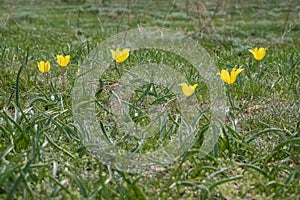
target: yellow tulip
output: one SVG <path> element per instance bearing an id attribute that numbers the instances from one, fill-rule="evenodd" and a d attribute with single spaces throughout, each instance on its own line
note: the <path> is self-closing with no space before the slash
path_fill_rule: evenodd
<path id="1" fill-rule="evenodd" d="M 45 62 L 44 61 L 40 61 L 39 63 L 38 61 L 38 66 L 39 70 L 43 73 L 45 73 L 49 72 L 50 68 L 50 62 L 49 61 Z"/>
<path id="2" fill-rule="evenodd" d="M 221 79 L 228 84 L 230 84 L 230 85 L 234 83 L 236 81 L 238 74 L 242 72 L 245 69 L 240 69 L 232 68 L 232 70 L 230 74 L 229 73 L 228 71 L 223 69 L 223 71 L 222 69 L 220 74 L 219 74 Z"/>
<path id="3" fill-rule="evenodd" d="M 182 91 L 184 95 L 188 97 L 189 96 L 191 96 L 194 92 L 196 88 L 198 85 L 199 84 L 194 84 L 193 86 L 189 85 L 188 84 L 183 82 L 184 83 L 178 84 L 182 87 Z"/>
<path id="4" fill-rule="evenodd" d="M 59 65 L 59 66 L 64 67 L 66 67 L 68 64 L 70 60 L 70 55 L 65 56 L 61 55 L 57 55 L 57 61 Z"/>
<path id="5" fill-rule="evenodd" d="M 111 50 L 112 57 L 115 61 L 116 59 L 116 62 L 121 63 L 123 62 L 129 57 L 129 53 L 130 49 L 128 48 L 123 49 L 122 51 L 118 48 L 115 50 L 117 51 Z"/>
<path id="6" fill-rule="evenodd" d="M 259 61 L 263 59 L 266 54 L 266 49 L 262 47 L 261 46 L 258 50 L 258 48 L 250 49 L 248 51 L 253 54 L 254 58 Z"/>

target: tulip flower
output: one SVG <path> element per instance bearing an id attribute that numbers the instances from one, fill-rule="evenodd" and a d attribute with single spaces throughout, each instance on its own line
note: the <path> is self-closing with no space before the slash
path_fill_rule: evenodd
<path id="1" fill-rule="evenodd" d="M 240 69 L 232 68 L 230 75 L 228 71 L 223 69 L 223 71 L 222 69 L 220 74 L 217 74 L 221 76 L 219 77 L 226 83 L 230 85 L 234 83 L 236 81 L 238 74 L 242 72 L 245 69 Z"/>
<path id="2" fill-rule="evenodd" d="M 266 49 L 262 47 L 261 48 L 257 49 L 259 48 L 250 49 L 248 51 L 253 54 L 254 58 L 259 61 L 263 59 L 266 54 Z"/>
<path id="3" fill-rule="evenodd" d="M 186 84 L 188 83 L 182 82 L 184 83 L 179 84 L 182 88 L 182 90 L 183 94 L 187 97 L 191 96 L 194 92 L 196 88 L 198 85 L 199 84 L 194 84 L 193 86 Z"/>
<path id="4" fill-rule="evenodd" d="M 122 51 L 118 48 L 115 50 L 117 51 L 111 50 L 112 57 L 117 63 L 121 63 L 125 61 L 129 56 L 129 53 L 130 49 L 128 48 L 123 49 Z"/>
<path id="5" fill-rule="evenodd" d="M 66 67 L 68 64 L 70 60 L 70 55 L 65 56 L 61 55 L 57 55 L 57 63 L 60 64 L 58 65 L 62 67 Z"/>
<path id="6" fill-rule="evenodd" d="M 50 62 L 49 61 L 43 62 L 45 61 L 41 61 L 37 63 L 38 65 L 39 70 L 43 73 L 45 73 L 49 72 L 50 68 Z"/>

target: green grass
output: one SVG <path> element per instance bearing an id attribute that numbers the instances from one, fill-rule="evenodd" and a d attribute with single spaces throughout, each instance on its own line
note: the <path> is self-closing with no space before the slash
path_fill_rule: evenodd
<path id="1" fill-rule="evenodd" d="M 296 1 L 265 0 L 259 1 L 194 1 L 190 0 L 187 8 L 185 1 L 116 1 L 112 0 L 94 1 L 30 1 L 0 0 L 0 172 L 0 199 L 300 199 L 300 193 L 300 46 L 300 4 Z M 222 125 L 223 131 L 213 152 L 203 157 L 200 150 L 206 126 L 209 120 L 209 109 L 199 125 L 195 144 L 174 163 L 165 167 L 154 167 L 137 174 L 123 172 L 102 163 L 97 159 L 97 155 L 89 152 L 82 141 L 73 113 L 71 93 L 77 77 L 77 71 L 89 53 L 101 42 L 117 33 L 135 28 L 140 27 L 161 27 L 179 31 L 195 39 L 207 50 L 219 69 L 229 69 L 235 66 L 240 66 L 245 69 L 239 76 L 237 81 L 234 85 L 233 102 L 234 117 L 229 113 Z M 192 82 L 199 82 L 202 86 L 195 92 L 201 105 L 208 101 L 207 88 L 200 77 L 184 59 L 171 53 L 141 50 L 132 52 L 129 58 L 120 69 L 129 70 L 132 65 L 156 62 L 178 68 Z M 161 86 L 156 86 L 155 92 L 149 93 L 150 84 L 137 90 L 133 100 L 133 108 L 142 116 L 133 120 L 143 126 L 147 125 L 147 106 L 165 103 L 175 95 Z M 119 79 L 118 72 L 108 69 L 102 77 L 96 103 L 103 103 L 104 107 L 99 107 L 98 121 L 104 120 L 102 108 L 106 108 L 112 90 Z M 119 144 L 122 148 L 133 149 L 137 139 L 122 133 L 117 127 L 109 133 L 112 139 L 128 142 Z M 56 65 L 55 56 L 59 54 L 71 54 L 71 62 L 66 70 L 66 89 L 62 87 L 62 69 Z M 267 48 L 267 54 L 259 67 L 247 49 L 262 46 Z M 49 82 L 45 85 L 45 77 L 38 71 L 37 64 L 41 60 L 51 60 L 51 68 L 49 75 Z M 170 116 L 173 120 L 161 133 L 165 135 L 164 142 L 168 141 L 177 127 L 175 119 Z M 142 151 L 149 151 L 156 148 L 157 142 L 162 137 L 152 137 Z M 175 102 L 169 106 L 173 113 L 178 112 Z M 113 122 L 113 117 L 109 116 L 105 120 Z"/>

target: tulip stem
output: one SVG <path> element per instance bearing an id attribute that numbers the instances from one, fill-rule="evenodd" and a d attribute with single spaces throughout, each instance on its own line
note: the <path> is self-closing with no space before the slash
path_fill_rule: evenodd
<path id="1" fill-rule="evenodd" d="M 65 90 L 65 81 L 66 71 L 67 70 L 63 69 L 62 83 L 63 93 Z"/>
<path id="2" fill-rule="evenodd" d="M 118 69 L 116 61 L 115 63 L 115 68 L 119 76 L 120 78 L 121 76 L 120 71 Z"/>
<path id="3" fill-rule="evenodd" d="M 235 117 L 235 113 L 234 100 L 234 88 L 232 84 L 231 86 L 231 99 L 232 103 L 231 108 L 232 106 L 232 113 L 234 119 Z"/>
<path id="4" fill-rule="evenodd" d="M 257 78 L 259 81 L 260 74 L 259 65 L 260 63 L 261 62 L 257 61 L 256 74 L 257 72 Z"/>
<path id="5" fill-rule="evenodd" d="M 49 82 L 49 77 L 48 72 L 44 72 L 46 73 L 43 73 L 44 78 L 43 83 L 43 87 L 45 95 L 47 92 L 47 86 Z"/>
<path id="6" fill-rule="evenodd" d="M 230 107 L 229 111 L 228 116 L 232 124 L 234 130 L 236 129 L 235 114 L 234 93 L 234 89 L 233 85 L 230 85 L 231 88 L 229 89 L 228 87 L 228 92 L 227 90 L 228 96 Z"/>
<path id="7" fill-rule="evenodd" d="M 44 89 L 45 95 L 47 91 L 46 90 L 46 86 L 48 83 L 48 73 L 46 73 L 48 72 L 44 73 Z"/>
<path id="8" fill-rule="evenodd" d="M 227 87 L 227 92 L 226 92 L 229 103 L 230 109 L 230 113 L 231 111 L 233 106 L 232 99 L 232 95 L 231 97 L 232 93 L 231 95 L 232 91 L 232 89 L 228 88 Z"/>
<path id="9" fill-rule="evenodd" d="M 43 87 L 45 90 L 46 83 L 46 79 L 47 77 L 45 72 L 44 74 Z"/>
<path id="10" fill-rule="evenodd" d="M 259 79 L 261 79 L 263 70 L 261 70 L 262 66 L 261 60 L 260 62 L 259 60 L 257 66 L 258 64 L 258 70 L 257 70 L 259 75 Z"/>
<path id="11" fill-rule="evenodd" d="M 65 74 L 63 74 L 62 84 L 63 88 L 63 93 L 65 90 Z"/>

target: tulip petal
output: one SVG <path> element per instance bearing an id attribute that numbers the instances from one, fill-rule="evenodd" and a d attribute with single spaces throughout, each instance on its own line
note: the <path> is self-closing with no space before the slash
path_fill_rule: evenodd
<path id="1" fill-rule="evenodd" d="M 199 84 L 194 84 L 192 87 L 193 92 L 194 91 L 198 85 Z"/>
<path id="2" fill-rule="evenodd" d="M 116 62 L 121 63 L 125 61 L 129 56 L 129 53 L 121 53 L 117 56 L 116 61 Z"/>
<path id="3" fill-rule="evenodd" d="M 251 49 L 247 50 L 254 55 L 254 51 Z"/>
<path id="4" fill-rule="evenodd" d="M 50 69 L 50 62 L 48 60 L 45 64 L 45 70 L 47 73 Z"/>
<path id="5" fill-rule="evenodd" d="M 117 48 L 116 51 L 116 55 L 117 55 L 121 54 L 121 52 L 119 48 Z"/>
<path id="6" fill-rule="evenodd" d="M 223 69 L 222 71 L 221 69 L 220 77 L 222 80 L 228 84 L 230 84 L 230 76 L 228 71 Z"/>
<path id="7" fill-rule="evenodd" d="M 221 79 L 226 83 L 230 85 L 234 83 L 236 81 L 238 74 L 242 72 L 245 69 L 240 69 L 232 68 L 230 75 L 228 71 L 223 69 L 223 71 L 222 69 L 220 74 L 219 74 Z"/>
<path id="8" fill-rule="evenodd" d="M 126 49 L 123 49 L 122 53 L 129 53 L 130 51 L 130 49 L 128 48 L 124 48 Z"/>
<path id="9" fill-rule="evenodd" d="M 66 67 L 68 64 L 70 60 L 70 55 L 65 56 L 61 55 L 57 55 L 57 63 L 60 64 L 58 65 L 62 67 Z"/>
<path id="10" fill-rule="evenodd" d="M 230 75 L 230 84 L 232 84 L 236 81 L 238 74 L 242 72 L 244 69 L 239 69 L 233 68 Z"/>
<path id="11" fill-rule="evenodd" d="M 116 58 L 116 52 L 114 50 L 110 50 L 112 55 L 113 60 L 117 59 Z"/>
<path id="12" fill-rule="evenodd" d="M 130 49 L 128 48 L 123 49 L 122 51 L 118 48 L 117 47 L 116 51 L 112 50 L 111 49 L 112 57 L 116 62 L 121 63 L 123 62 L 129 57 L 129 53 Z"/>
<path id="13" fill-rule="evenodd" d="M 67 55 L 66 54 L 65 59 L 66 64 L 67 66 L 70 61 L 70 55 Z"/>
<path id="14" fill-rule="evenodd" d="M 237 69 L 235 73 L 237 74 L 235 75 L 237 75 L 243 71 L 245 70 L 241 68 L 240 68 L 238 69 Z"/>
<path id="15" fill-rule="evenodd" d="M 50 68 L 50 62 L 48 61 L 45 63 L 44 61 L 40 61 L 39 63 L 38 61 L 38 67 L 40 72 L 45 73 L 49 72 Z"/>
<path id="16" fill-rule="evenodd" d="M 38 67 L 41 72 L 44 73 L 44 61 L 40 61 L 39 63 L 38 61 Z"/>
<path id="17" fill-rule="evenodd" d="M 258 52 L 257 52 L 259 60 L 262 60 L 266 54 L 266 52 L 265 48 L 261 47 L 262 48 L 259 48 Z"/>
<path id="18" fill-rule="evenodd" d="M 266 52 L 265 48 L 261 47 L 258 49 L 257 47 L 252 50 L 250 48 L 248 51 L 253 54 L 254 59 L 259 61 L 263 59 L 266 54 Z"/>
<path id="19" fill-rule="evenodd" d="M 183 94 L 187 97 L 192 95 L 194 93 L 195 89 L 198 85 L 199 84 L 193 84 L 195 85 L 191 86 L 183 82 L 184 83 L 178 84 L 181 85 Z"/>

